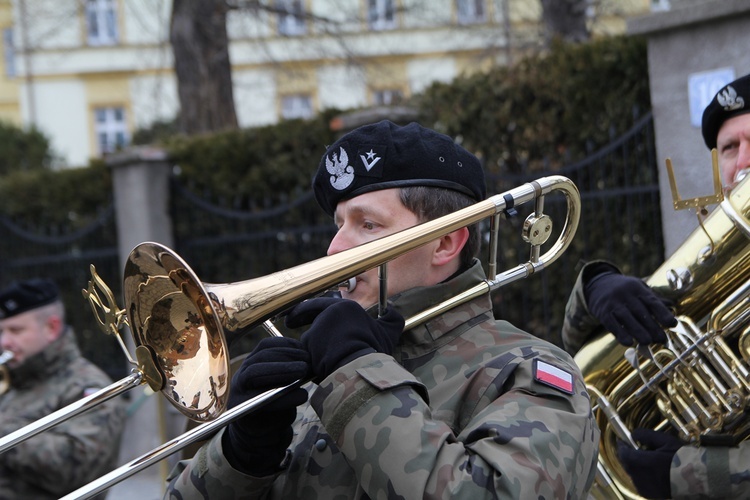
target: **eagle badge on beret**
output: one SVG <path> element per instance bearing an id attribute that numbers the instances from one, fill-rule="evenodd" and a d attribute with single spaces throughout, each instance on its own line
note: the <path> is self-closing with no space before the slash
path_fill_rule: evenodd
<path id="1" fill-rule="evenodd" d="M 3 305 L 4 309 L 5 309 L 10 312 L 12 312 L 17 309 L 19 305 L 15 300 L 11 299 L 8 299 Z"/>
<path id="2" fill-rule="evenodd" d="M 730 111 L 744 108 L 744 100 L 742 97 L 738 97 L 735 89 L 730 85 L 723 90 L 718 93 L 716 97 L 718 102 L 726 111 Z"/>
<path id="3" fill-rule="evenodd" d="M 334 151 L 330 158 L 326 156 L 326 170 L 331 174 L 330 181 L 331 185 L 336 189 L 340 191 L 345 189 L 354 181 L 354 168 L 349 165 L 349 160 L 347 152 L 341 146 L 337 155 Z"/>

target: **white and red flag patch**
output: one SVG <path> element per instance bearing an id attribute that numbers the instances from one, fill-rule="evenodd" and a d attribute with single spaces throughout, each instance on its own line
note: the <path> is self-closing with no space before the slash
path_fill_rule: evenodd
<path id="1" fill-rule="evenodd" d="M 539 359 L 534 359 L 533 375 L 535 380 L 539 382 L 560 390 L 569 394 L 573 394 L 573 375 L 570 371 L 565 370 Z"/>

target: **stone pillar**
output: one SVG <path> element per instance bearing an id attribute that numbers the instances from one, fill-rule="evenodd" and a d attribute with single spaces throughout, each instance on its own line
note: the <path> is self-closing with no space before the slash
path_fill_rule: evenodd
<path id="1" fill-rule="evenodd" d="M 683 199 L 709 195 L 712 191 L 711 156 L 702 138 L 700 127 L 691 123 L 690 100 L 696 98 L 695 85 L 691 94 L 689 84 L 706 76 L 732 70 L 735 79 L 750 72 L 750 59 L 747 49 L 750 44 L 750 3 L 745 0 L 685 0 L 678 3 L 672 1 L 673 9 L 628 20 L 628 34 L 647 36 L 650 89 L 656 137 L 657 160 L 660 166 L 659 177 L 665 251 L 665 258 L 673 254 L 697 225 L 695 213 L 690 210 L 674 211 L 665 163 L 667 158 L 672 159 L 678 189 Z M 718 88 L 706 89 L 706 93 L 715 94 Z M 714 80 L 711 84 L 720 88 L 723 84 Z"/>
<path id="2" fill-rule="evenodd" d="M 169 182 L 172 166 L 165 151 L 154 147 L 132 148 L 109 156 L 106 161 L 112 170 L 113 177 L 119 252 L 123 265 L 131 250 L 138 244 L 145 241 L 154 241 L 171 247 L 173 242 L 169 205 Z"/>
<path id="3" fill-rule="evenodd" d="M 166 151 L 153 147 L 137 147 L 108 156 L 105 162 L 112 169 L 119 253 L 122 269 L 131 250 L 140 243 L 147 241 L 157 242 L 170 247 L 173 243 L 172 226 L 169 208 L 169 183 L 172 167 Z M 152 450 L 181 432 L 186 420 L 166 399 L 160 392 L 154 394 L 146 384 L 130 391 L 128 405 L 128 418 L 121 446 L 119 464 L 124 464 Z M 109 498 L 160 498 L 164 492 L 166 474 L 178 456 L 144 470 L 110 489 Z M 133 354 L 135 345 L 129 331 L 123 335 Z"/>

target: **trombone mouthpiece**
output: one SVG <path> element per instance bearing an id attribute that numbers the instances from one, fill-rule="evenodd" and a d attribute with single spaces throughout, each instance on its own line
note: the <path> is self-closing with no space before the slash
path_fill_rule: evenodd
<path id="1" fill-rule="evenodd" d="M 342 289 L 348 292 L 352 292 L 356 287 L 357 281 L 356 283 L 356 278 L 353 277 L 339 284 L 338 287 L 340 290 Z"/>

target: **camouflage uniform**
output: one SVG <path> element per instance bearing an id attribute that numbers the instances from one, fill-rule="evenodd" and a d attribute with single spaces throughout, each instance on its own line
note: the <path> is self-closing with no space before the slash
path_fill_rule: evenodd
<path id="1" fill-rule="evenodd" d="M 684 446 L 677 451 L 670 470 L 671 493 L 674 499 L 703 498 L 750 498 L 750 442 L 744 441 L 736 447 L 724 447 L 718 446 L 706 447 Z M 594 335 L 604 330 L 602 325 L 589 312 L 584 293 L 583 273 L 585 268 L 596 263 L 591 261 L 582 269 L 575 284 L 566 307 L 564 324 L 562 333 L 563 343 L 567 351 L 574 354 Z"/>
<path id="2" fill-rule="evenodd" d="M 221 433 L 199 451 L 192 461 L 179 464 L 164 498 L 302 498 L 306 499 L 427 498 L 584 498 L 593 481 L 599 435 L 580 373 L 569 356 L 556 347 L 493 318 L 489 294 L 454 308 L 441 316 L 404 333 L 393 357 L 377 353 L 356 359 L 327 377 L 319 386 L 309 384 L 310 404 L 300 406 L 286 469 L 277 475 L 255 479 L 231 468 L 221 452 Z M 485 278 L 478 261 L 473 268 L 445 284 L 410 290 L 393 299 L 400 312 L 407 318 L 431 305 L 443 301 Z M 573 395 L 535 381 L 531 368 L 537 360 L 544 360 L 573 374 Z"/>
<path id="3" fill-rule="evenodd" d="M 575 355 L 586 342 L 596 334 L 605 331 L 599 320 L 590 313 L 584 294 L 584 285 L 583 280 L 584 272 L 587 268 L 603 261 L 593 261 L 588 263 L 581 269 L 566 306 L 562 334 L 562 340 L 565 350 L 572 355 Z"/>
<path id="4" fill-rule="evenodd" d="M 0 499 L 36 499 L 57 498 L 82 486 L 114 468 L 124 421 L 124 407 L 115 400 L 111 400 L 27 440 L 0 454 Z M 112 383 L 105 373 L 81 356 L 72 331 L 68 329 L 60 338 L 10 373 L 11 389 L 0 397 L 0 436 L 4 436 L 82 398 L 86 391 L 96 391 Z"/>

